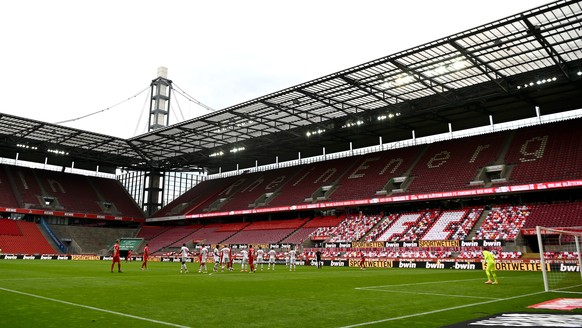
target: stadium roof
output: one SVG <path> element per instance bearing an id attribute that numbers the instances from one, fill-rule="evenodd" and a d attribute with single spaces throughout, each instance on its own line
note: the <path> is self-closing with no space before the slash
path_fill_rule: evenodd
<path id="1" fill-rule="evenodd" d="M 211 172 L 233 170 L 239 163 L 241 168 L 271 163 L 277 158 L 282 161 L 321 154 L 324 146 L 328 153 L 353 148 L 377 145 L 380 137 L 386 142 L 409 139 L 414 131 L 416 138 L 449 131 L 449 123 L 454 130 L 488 125 L 491 118 L 498 123 L 535 116 L 537 106 L 543 115 L 582 107 L 582 1 L 559 1 L 403 51 L 218 111 L 129 139 L 122 139 L 0 113 L 0 156 L 30 160 L 44 162 L 47 155 L 51 164 L 68 166 L 74 161 L 75 167 L 92 169 L 98 164 L 102 169 L 120 167 L 138 170 L 188 170 L 204 168 Z"/>

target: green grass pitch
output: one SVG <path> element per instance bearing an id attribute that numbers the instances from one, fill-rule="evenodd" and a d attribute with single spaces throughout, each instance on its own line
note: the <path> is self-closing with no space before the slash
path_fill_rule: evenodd
<path id="1" fill-rule="evenodd" d="M 110 261 L 74 261 L 0 260 L 0 326 L 5 327 L 360 327 L 438 327 L 501 312 L 528 312 L 527 306 L 555 298 L 580 296 L 570 294 L 544 293 L 541 272 L 498 272 L 500 285 L 486 285 L 484 271 L 378 268 L 362 271 L 356 268 L 325 267 L 318 270 L 313 267 L 298 267 L 296 272 L 289 272 L 282 264 L 274 271 L 263 270 L 253 274 L 240 272 L 240 265 L 235 265 L 235 272 L 199 274 L 197 263 L 189 263 L 190 274 L 179 274 L 180 263 L 149 262 L 149 271 L 140 271 L 141 262 L 122 263 L 124 273 L 110 273 Z M 582 313 L 579 308 L 569 313 Z"/>

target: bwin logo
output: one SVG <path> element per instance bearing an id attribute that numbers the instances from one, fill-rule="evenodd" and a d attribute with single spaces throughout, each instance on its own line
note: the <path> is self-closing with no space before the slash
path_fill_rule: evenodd
<path id="1" fill-rule="evenodd" d="M 455 263 L 454 268 L 454 269 L 467 270 L 474 270 L 475 268 L 475 264 L 467 263 Z"/>
<path id="2" fill-rule="evenodd" d="M 445 267 L 443 263 L 436 263 L 426 262 L 426 268 L 429 269 L 444 269 Z"/>

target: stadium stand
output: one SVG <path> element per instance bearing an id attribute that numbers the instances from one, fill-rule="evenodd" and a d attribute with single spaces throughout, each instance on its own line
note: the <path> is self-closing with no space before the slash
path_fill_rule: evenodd
<path id="1" fill-rule="evenodd" d="M 534 205 L 531 206 L 531 212 L 527 220 L 524 225 L 524 228 L 535 228 L 536 226 L 551 227 L 557 228 L 560 227 L 582 227 L 582 202 L 572 202 L 570 203 L 544 204 Z"/>
<path id="2" fill-rule="evenodd" d="M 21 236 L 22 234 L 15 220 L 7 219 L 0 219 L 0 235 L 13 236 Z"/>
<path id="3" fill-rule="evenodd" d="M 505 159 L 505 164 L 513 166 L 509 180 L 510 184 L 519 184 L 580 179 L 580 163 L 582 163 L 582 141 L 579 135 L 580 120 L 569 121 L 547 124 L 517 130 L 513 141 Z"/>
<path id="4" fill-rule="evenodd" d="M 10 226 L 8 229 L 11 235 L 4 234 L 0 234 L 0 247 L 3 253 L 14 254 L 56 254 L 58 253 L 45 238 L 40 229 L 36 223 L 17 220 L 12 223 L 2 222 L 2 228 Z M 16 225 L 21 234 L 14 234 L 14 223 Z M 1 221 L 5 221 L 3 218 Z"/>
<path id="5" fill-rule="evenodd" d="M 286 183 L 279 194 L 273 199 L 269 205 L 273 207 L 296 204 L 313 203 L 319 201 L 325 200 L 335 189 L 339 180 L 354 163 L 353 158 L 343 158 L 322 162 L 318 162 L 294 168 L 299 171 L 291 178 Z"/>
<path id="6" fill-rule="evenodd" d="M 298 218 L 299 219 L 284 220 L 262 221 L 254 222 L 245 227 L 239 232 L 228 239 L 224 241 L 224 243 L 231 244 L 243 244 L 247 243 L 251 244 L 264 243 L 277 243 L 289 236 L 303 225 L 305 224 L 306 220 Z"/>
<path id="7" fill-rule="evenodd" d="M 145 217 L 138 206 L 121 184 L 117 181 L 112 179 L 94 177 L 37 169 L 7 165 L 0 165 L 4 168 L 0 170 L 0 179 L 10 182 L 6 185 L 1 183 L 2 188 L 12 187 L 10 192 L 14 197 L 6 198 L 7 205 L 0 204 L 7 207 L 12 206 L 35 209 L 58 210 L 70 212 L 117 215 L 139 218 Z M 13 200 L 18 200 L 16 206 Z M 8 192 L 8 188 L 3 190 Z M 5 173 L 5 177 L 1 176 Z"/>
<path id="8" fill-rule="evenodd" d="M 428 227 L 426 234 L 418 239 L 427 240 L 455 240 L 464 239 L 467 234 L 471 231 L 477 220 L 480 216 L 482 212 L 482 209 L 465 209 L 467 210 L 451 211 L 444 211 L 434 223 Z"/>
<path id="9" fill-rule="evenodd" d="M 406 213 L 401 215 L 395 220 L 393 220 L 393 223 L 378 237 L 376 241 L 398 241 L 409 230 L 416 224 L 423 214 L 422 212 L 417 212 L 415 213 Z"/>
<path id="10" fill-rule="evenodd" d="M 392 222 L 398 218 L 399 214 L 391 214 L 382 219 L 380 223 L 367 234 L 364 241 L 369 242 L 376 241 L 386 230 L 392 223 Z"/>
<path id="11" fill-rule="evenodd" d="M 422 194 L 426 193 L 467 189 L 473 187 L 470 183 L 476 179 L 481 168 L 485 166 L 494 164 L 501 149 L 506 133 L 496 133 L 485 135 L 458 139 L 430 144 L 412 170 L 410 175 L 413 179 L 404 193 L 409 194 Z M 456 169 L 463 166 L 462 170 Z"/>
<path id="12" fill-rule="evenodd" d="M 402 177 L 412 164 L 422 147 L 418 146 L 386 151 L 360 156 L 355 165 L 340 179 L 337 190 L 328 198 L 332 201 L 363 199 L 377 196 L 376 193 L 386 189 L 391 180 L 398 177 Z"/>
<path id="13" fill-rule="evenodd" d="M 11 208 L 15 208 L 20 206 L 15 193 L 12 186 L 14 183 L 10 180 L 8 175 L 6 173 L 6 165 L 0 165 L 0 206 Z"/>
<path id="14" fill-rule="evenodd" d="M 270 200 L 275 197 L 285 183 L 297 172 L 297 168 L 293 167 L 255 173 L 243 175 L 245 182 L 241 184 L 238 190 L 225 196 L 229 198 L 220 209 L 224 211 L 253 208 L 268 205 Z"/>
<path id="15" fill-rule="evenodd" d="M 109 247 L 113 244 L 116 239 L 125 238 L 134 238 L 138 230 L 129 228 L 115 228 L 88 226 L 62 225 L 50 225 L 50 228 L 61 241 L 68 240 L 70 245 L 67 253 L 76 254 L 90 254 L 107 255 L 109 252 Z"/>
<path id="16" fill-rule="evenodd" d="M 531 208 L 526 205 L 521 206 L 513 206 L 493 207 L 484 221 L 477 231 L 475 239 L 479 240 L 483 239 L 494 240 L 502 240 L 511 241 L 515 240 L 530 214 Z"/>
<path id="17" fill-rule="evenodd" d="M 328 242 L 338 242 L 342 241 L 345 242 L 358 241 L 372 229 L 382 218 L 380 215 L 362 215 L 361 213 L 358 215 L 349 215 L 339 224 L 329 232 L 331 236 Z"/>

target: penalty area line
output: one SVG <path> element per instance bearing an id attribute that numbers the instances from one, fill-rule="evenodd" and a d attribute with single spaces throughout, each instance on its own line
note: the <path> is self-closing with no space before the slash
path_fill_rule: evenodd
<path id="1" fill-rule="evenodd" d="M 8 292 L 22 295 L 40 299 L 72 306 L 79 307 L 92 310 L 121 316 L 153 323 L 169 326 L 183 328 L 190 328 L 189 326 L 185 326 L 162 321 L 147 318 L 114 311 L 109 310 L 86 305 L 74 303 L 57 299 L 47 297 L 28 293 L 9 289 L 0 287 L 0 291 L 1 290 Z"/>
<path id="2" fill-rule="evenodd" d="M 545 291 L 521 295 L 505 298 L 486 301 L 476 303 L 468 304 L 452 307 L 430 311 L 419 313 L 390 318 L 361 323 L 350 325 L 338 327 L 339 328 L 350 328 L 376 324 L 385 322 L 398 320 L 427 315 L 443 312 L 481 305 L 504 301 L 536 295 L 545 293 Z"/>

